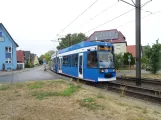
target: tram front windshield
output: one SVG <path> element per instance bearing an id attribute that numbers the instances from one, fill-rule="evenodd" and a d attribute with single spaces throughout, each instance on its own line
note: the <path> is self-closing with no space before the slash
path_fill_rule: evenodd
<path id="1" fill-rule="evenodd" d="M 98 61 L 99 65 L 98 63 L 99 67 L 100 68 L 114 68 L 114 64 L 113 55 L 111 52 L 103 51 L 99 51 L 98 54 Z"/>

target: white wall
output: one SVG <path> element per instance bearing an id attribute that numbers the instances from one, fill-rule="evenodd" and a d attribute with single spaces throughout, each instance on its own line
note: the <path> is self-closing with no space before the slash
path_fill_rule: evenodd
<path id="1" fill-rule="evenodd" d="M 124 53 L 122 54 L 126 53 L 126 43 L 113 43 L 114 47 L 114 52 L 115 54 Z"/>

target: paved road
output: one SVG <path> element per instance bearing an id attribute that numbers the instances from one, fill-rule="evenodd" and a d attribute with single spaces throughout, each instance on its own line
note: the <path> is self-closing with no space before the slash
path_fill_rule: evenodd
<path id="1" fill-rule="evenodd" d="M 61 76 L 50 71 L 51 70 L 45 71 L 43 70 L 43 66 L 39 66 L 41 67 L 37 67 L 33 69 L 27 71 L 14 73 L 13 76 L 12 78 L 12 76 L 12 72 L 9 73 L 11 74 L 1 75 L 0 76 L 0 82 L 7 83 L 11 82 L 11 81 L 13 78 L 13 82 L 22 82 L 27 81 L 42 80 L 50 80 L 59 79 L 63 79 L 66 77 Z"/>
<path id="2" fill-rule="evenodd" d="M 0 83 L 10 83 L 13 78 L 13 82 L 22 82 L 26 81 L 41 80 L 48 80 L 63 79 L 69 79 L 65 77 L 54 73 L 50 71 L 51 70 L 45 71 L 43 70 L 43 66 L 38 66 L 40 67 L 37 67 L 30 69 L 22 71 L 16 71 L 15 73 L 15 70 L 12 78 L 12 72 L 1 73 L 0 76 Z M 124 76 L 126 74 L 135 74 L 135 70 L 131 70 L 129 71 L 125 71 L 117 72 L 117 76 Z M 150 73 L 144 70 L 142 70 L 142 73 L 147 74 L 145 73 Z"/>
<path id="3" fill-rule="evenodd" d="M 128 70 L 130 71 L 126 70 L 124 71 L 117 72 L 117 76 L 122 76 L 130 74 L 136 74 L 136 70 Z M 145 70 L 141 70 L 141 73 L 144 74 L 149 74 L 150 72 Z"/>

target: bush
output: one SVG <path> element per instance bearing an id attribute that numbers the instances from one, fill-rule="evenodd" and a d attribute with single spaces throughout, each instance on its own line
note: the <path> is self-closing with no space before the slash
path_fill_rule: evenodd
<path id="1" fill-rule="evenodd" d="M 128 52 L 126 54 L 125 52 L 123 57 L 124 61 L 124 65 L 129 65 L 128 58 L 129 60 L 128 56 L 130 55 L 131 56 L 131 60 L 130 65 L 134 65 L 135 64 L 135 60 L 132 54 Z"/>
<path id="2" fill-rule="evenodd" d="M 150 65 L 149 63 L 150 71 L 154 74 L 155 74 L 160 70 L 161 64 L 160 59 L 161 61 L 161 44 L 154 44 L 151 49 L 150 60 Z"/>
<path id="3" fill-rule="evenodd" d="M 123 61 L 124 59 L 122 54 L 121 53 L 119 54 L 115 54 L 115 60 L 114 58 L 115 66 L 117 70 L 123 67 L 124 65 Z"/>
<path id="4" fill-rule="evenodd" d="M 33 68 L 35 66 L 32 64 L 30 64 L 30 68 Z"/>
<path id="5" fill-rule="evenodd" d="M 30 68 L 30 66 L 27 62 L 25 65 L 25 68 Z"/>
<path id="6" fill-rule="evenodd" d="M 142 63 L 141 66 L 142 69 L 146 69 L 146 64 Z"/>
<path id="7" fill-rule="evenodd" d="M 26 63 L 25 66 L 25 68 L 33 68 L 34 66 L 34 65 L 30 63 Z"/>

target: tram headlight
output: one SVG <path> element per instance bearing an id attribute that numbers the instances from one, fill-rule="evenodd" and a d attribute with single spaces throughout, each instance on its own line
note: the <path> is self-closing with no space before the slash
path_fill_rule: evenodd
<path id="1" fill-rule="evenodd" d="M 101 73 L 105 71 L 103 69 L 99 69 L 100 74 Z"/>

